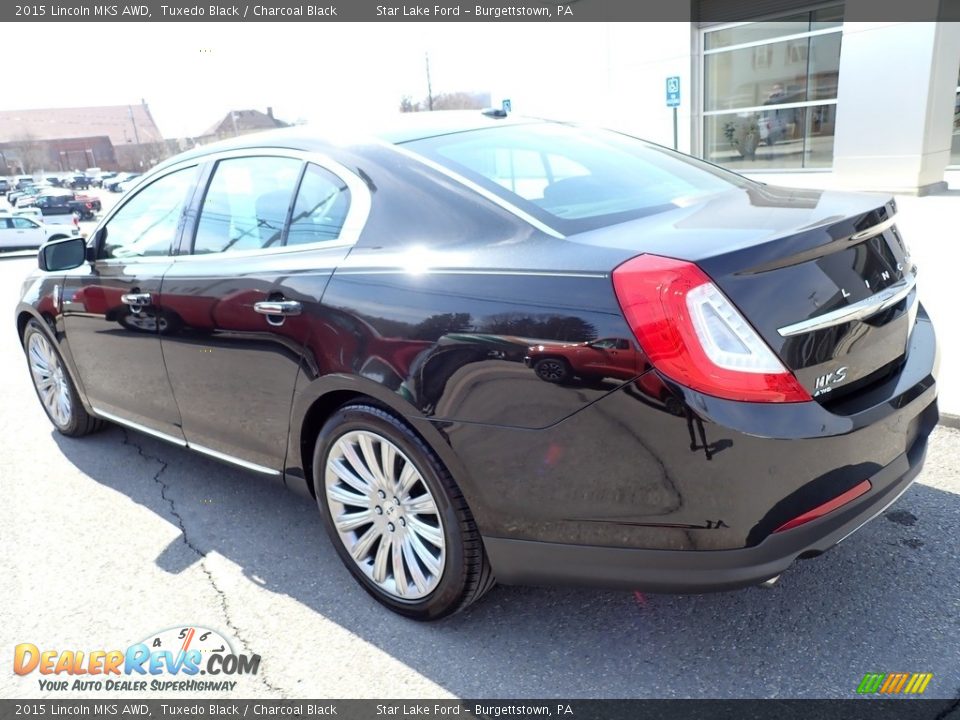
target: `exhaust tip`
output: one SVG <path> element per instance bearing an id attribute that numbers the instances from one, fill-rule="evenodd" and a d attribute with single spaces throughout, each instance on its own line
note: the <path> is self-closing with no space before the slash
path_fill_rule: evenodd
<path id="1" fill-rule="evenodd" d="M 777 582 L 780 578 L 780 575 L 777 575 L 764 581 L 759 583 L 759 587 L 764 588 L 772 588 Z"/>

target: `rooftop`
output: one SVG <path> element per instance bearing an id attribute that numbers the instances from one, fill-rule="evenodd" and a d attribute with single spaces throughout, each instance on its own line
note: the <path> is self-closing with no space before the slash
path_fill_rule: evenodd
<path id="1" fill-rule="evenodd" d="M 0 110 L 0 142 L 10 142 L 103 136 L 107 136 L 115 146 L 131 143 L 146 143 L 161 142 L 163 138 L 145 103 L 127 105 L 45 109 Z"/>

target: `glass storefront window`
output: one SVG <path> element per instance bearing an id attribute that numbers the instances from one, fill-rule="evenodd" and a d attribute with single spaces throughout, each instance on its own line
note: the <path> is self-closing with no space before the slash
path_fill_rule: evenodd
<path id="1" fill-rule="evenodd" d="M 810 30 L 817 30 L 840 26 L 843 22 L 843 6 L 835 6 L 833 7 L 817 10 L 812 13 L 811 24 Z"/>
<path id="2" fill-rule="evenodd" d="M 778 169 L 829 168 L 832 163 L 836 104 L 766 110 L 762 112 L 748 112 L 710 115 L 704 118 L 704 157 L 710 161 L 738 171 Z"/>
<path id="3" fill-rule="evenodd" d="M 950 166 L 960 166 L 960 76 L 958 76 L 957 91 L 955 96 L 955 100 L 953 124 L 953 130 L 950 161 Z"/>
<path id="4" fill-rule="evenodd" d="M 766 40 L 809 31 L 809 14 L 799 14 L 774 22 L 757 22 L 709 32 L 705 37 L 704 49 L 710 50 Z"/>
<path id="5" fill-rule="evenodd" d="M 832 165 L 834 125 L 842 34 L 842 5 L 783 18 L 776 22 L 756 23 L 704 31 L 704 159 L 739 170 L 828 167 Z"/>
<path id="6" fill-rule="evenodd" d="M 808 100 L 836 98 L 838 77 L 841 33 L 823 35 L 770 43 L 725 52 L 706 55 L 704 59 L 705 81 L 705 110 L 709 111 L 774 104 L 804 102 Z"/>

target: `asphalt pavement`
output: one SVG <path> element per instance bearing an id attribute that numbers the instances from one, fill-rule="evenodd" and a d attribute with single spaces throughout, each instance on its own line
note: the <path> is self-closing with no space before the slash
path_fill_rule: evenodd
<path id="1" fill-rule="evenodd" d="M 52 429 L 33 392 L 11 315 L 23 277 L 36 262 L 33 253 L 0 259 L 0 306 L 8 309 L 6 329 L 0 328 L 0 372 L 3 378 L 0 414 L 0 571 L 5 590 L 0 608 L 0 698 L 103 697 L 108 693 L 41 691 L 37 673 L 22 678 L 9 671 L 13 645 L 27 641 L 45 649 L 122 649 L 165 628 L 198 625 L 217 630 L 245 652 L 262 656 L 258 675 L 241 677 L 226 697 L 437 698 L 671 698 L 850 698 L 865 672 L 933 672 L 926 696 L 960 697 L 960 431 L 940 426 L 932 436 L 927 465 L 918 481 L 895 506 L 824 556 L 795 564 L 773 588 L 697 596 L 661 596 L 584 589 L 499 587 L 467 612 L 435 624 L 421 624 L 392 615 L 364 594 L 344 569 L 324 533 L 314 505 L 259 477 L 118 426 L 79 441 L 60 437 Z"/>

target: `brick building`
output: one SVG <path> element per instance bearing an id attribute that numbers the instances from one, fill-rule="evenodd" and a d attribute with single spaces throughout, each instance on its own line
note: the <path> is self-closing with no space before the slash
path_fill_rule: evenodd
<path id="1" fill-rule="evenodd" d="M 146 103 L 132 105 L 47 109 L 0 110 L 0 175 L 43 171 L 61 171 L 97 167 L 113 170 L 132 170 L 147 167 L 166 157 L 166 145 Z"/>

